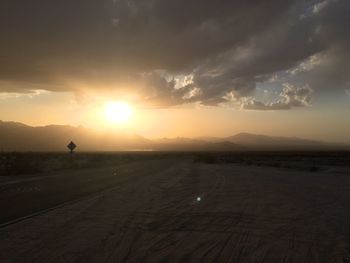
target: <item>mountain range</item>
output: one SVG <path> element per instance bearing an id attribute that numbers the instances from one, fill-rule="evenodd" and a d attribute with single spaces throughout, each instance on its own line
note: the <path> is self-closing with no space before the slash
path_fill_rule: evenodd
<path id="1" fill-rule="evenodd" d="M 72 140 L 78 146 L 77 151 L 103 151 L 138 150 L 143 151 L 147 150 L 162 151 L 227 151 L 250 150 L 305 150 L 338 149 L 350 149 L 349 145 L 324 142 L 297 138 L 269 136 L 246 133 L 241 133 L 228 137 L 223 138 L 211 137 L 187 138 L 164 138 L 151 140 L 138 135 L 132 135 L 123 133 L 107 132 L 97 132 L 93 130 L 82 127 L 76 127 L 65 125 L 51 125 L 39 127 L 34 127 L 16 122 L 8 122 L 0 121 L 0 151 L 11 152 L 16 151 L 20 152 L 27 151 L 67 151 L 66 145 Z"/>

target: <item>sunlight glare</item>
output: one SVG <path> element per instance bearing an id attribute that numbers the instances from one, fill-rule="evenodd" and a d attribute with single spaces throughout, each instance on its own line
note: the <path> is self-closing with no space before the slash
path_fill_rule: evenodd
<path id="1" fill-rule="evenodd" d="M 132 114 L 132 110 L 128 103 L 119 101 L 110 101 L 105 104 L 105 116 L 108 121 L 114 123 L 123 123 L 129 120 Z"/>

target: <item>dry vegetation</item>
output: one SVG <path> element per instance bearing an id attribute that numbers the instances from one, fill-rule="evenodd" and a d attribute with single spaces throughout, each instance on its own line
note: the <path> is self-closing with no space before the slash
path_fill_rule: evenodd
<path id="1" fill-rule="evenodd" d="M 123 164 L 134 161 L 157 159 L 169 157 L 179 157 L 183 156 L 193 158 L 194 162 L 243 165 L 254 166 L 267 166 L 288 169 L 305 170 L 315 172 L 327 169 L 333 166 L 350 166 L 350 151 L 304 151 L 258 152 L 260 151 L 252 152 L 247 151 L 245 152 L 118 152 L 78 153 L 71 156 L 66 153 L 19 153 L 17 152 L 0 154 L 0 176 L 32 175 L 33 174 L 38 175 L 49 172 L 71 169 L 95 168 Z"/>
<path id="2" fill-rule="evenodd" d="M 0 176 L 34 175 L 39 175 L 44 173 L 72 169 L 97 168 L 128 163 L 134 161 L 156 159 L 166 158 L 168 154 L 141 152 L 122 152 L 114 153 L 116 152 L 84 153 L 78 153 L 71 156 L 67 153 L 22 153 L 14 152 L 12 153 L 4 153 L 0 155 Z"/>
<path id="3" fill-rule="evenodd" d="M 283 151 L 279 152 L 244 152 L 222 153 L 197 153 L 194 158 L 195 162 L 213 163 L 222 164 L 231 164 L 253 166 L 264 166 L 280 168 L 315 172 L 329 169 L 329 167 L 339 166 L 350 167 L 350 152 L 346 151 L 287 151 L 289 152 Z"/>

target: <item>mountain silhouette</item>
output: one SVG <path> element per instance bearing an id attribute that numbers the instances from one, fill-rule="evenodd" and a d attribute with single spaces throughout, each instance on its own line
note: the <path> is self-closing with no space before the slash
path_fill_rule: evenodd
<path id="1" fill-rule="evenodd" d="M 68 151 L 67 144 L 72 140 L 77 146 L 76 151 L 109 151 L 132 150 L 149 150 L 172 151 L 225 151 L 248 150 L 259 150 L 270 149 L 274 150 L 313 149 L 328 149 L 349 148 L 348 145 L 336 144 L 298 138 L 279 137 L 244 133 L 240 133 L 233 136 L 222 138 L 211 137 L 189 138 L 180 137 L 176 138 L 166 138 L 151 140 L 138 135 L 133 135 L 117 132 L 97 132 L 93 130 L 82 127 L 76 127 L 65 125 L 51 125 L 39 127 L 34 127 L 16 122 L 8 122 L 0 121 L 0 150 L 8 152 L 11 151 Z"/>

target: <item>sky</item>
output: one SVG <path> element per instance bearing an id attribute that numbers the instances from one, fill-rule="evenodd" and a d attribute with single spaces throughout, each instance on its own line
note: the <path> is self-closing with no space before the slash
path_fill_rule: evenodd
<path id="1" fill-rule="evenodd" d="M 0 15 L 0 119 L 6 121 L 16 121 L 35 126 L 54 124 L 65 124 L 103 130 L 124 131 L 152 138 L 167 137 L 229 136 L 241 132 L 298 137 L 338 142 L 350 142 L 350 1 L 346 0 L 204 0 L 200 1 L 192 0 L 90 0 L 32 1 L 3 0 Z M 106 117 L 106 104 L 112 102 L 126 102 L 132 110 L 131 117 L 122 123 L 112 123 Z"/>

